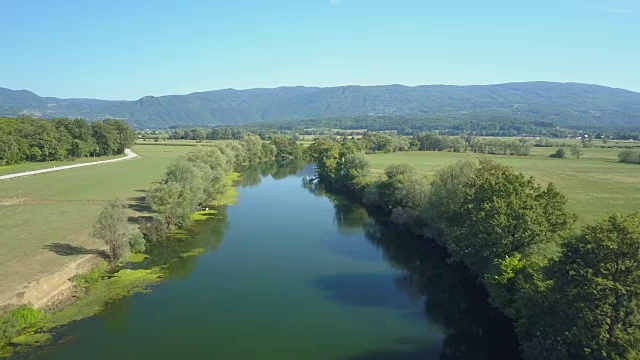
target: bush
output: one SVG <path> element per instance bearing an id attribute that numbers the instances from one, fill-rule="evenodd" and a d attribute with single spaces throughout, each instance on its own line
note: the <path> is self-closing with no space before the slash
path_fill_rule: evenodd
<path id="1" fill-rule="evenodd" d="M 46 315 L 42 310 L 36 309 L 29 305 L 22 305 L 6 312 L 0 316 L 0 344 L 6 343 L 14 337 L 19 335 L 24 329 L 36 324 L 45 319 Z"/>
<path id="2" fill-rule="evenodd" d="M 168 234 L 167 227 L 165 221 L 158 217 L 154 217 L 150 219 L 144 220 L 140 223 L 139 230 L 143 237 L 146 243 L 154 243 L 157 241 L 162 240 L 166 238 Z"/>
<path id="3" fill-rule="evenodd" d="M 625 163 L 629 163 L 640 164 L 640 150 L 623 150 L 625 151 L 621 151 L 618 155 L 619 161 Z"/>
<path id="4" fill-rule="evenodd" d="M 554 153 L 549 156 L 552 158 L 566 158 L 566 152 L 564 148 L 560 148 Z"/>
<path id="5" fill-rule="evenodd" d="M 74 282 L 80 287 L 85 287 L 91 284 L 98 282 L 105 274 L 107 267 L 105 263 L 102 263 L 97 266 L 93 267 L 89 272 L 82 274 L 75 275 L 73 278 Z"/>
<path id="6" fill-rule="evenodd" d="M 130 250 L 134 253 L 141 253 L 145 251 L 146 247 L 146 242 L 144 236 L 140 231 L 141 230 L 137 229 L 130 234 L 129 238 L 129 242 Z"/>

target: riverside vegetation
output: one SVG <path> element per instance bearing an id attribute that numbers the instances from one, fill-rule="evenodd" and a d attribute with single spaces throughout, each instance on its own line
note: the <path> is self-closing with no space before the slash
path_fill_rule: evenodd
<path id="1" fill-rule="evenodd" d="M 269 143 L 250 136 L 239 143 L 216 144 L 200 148 L 194 154 L 186 154 L 170 165 L 163 179 L 148 194 L 148 199 L 157 212 L 157 216 L 139 219 L 141 233 L 135 230 L 119 237 L 122 241 L 118 250 L 113 252 L 113 259 L 123 258 L 123 254 L 143 250 L 147 243 L 159 243 L 168 233 L 179 234 L 193 219 L 210 217 L 214 211 L 200 211 L 194 216 L 193 211 L 204 209 L 223 198 L 230 179 L 229 174 L 240 164 L 277 158 L 286 159 L 300 155 L 300 147 L 290 137 L 276 137 Z M 325 148 L 335 159 L 326 163 L 336 174 L 334 186 L 343 190 L 366 189 L 361 195 L 369 206 L 381 208 L 396 222 L 411 228 L 419 234 L 439 238 L 429 234 L 428 215 L 420 215 L 430 198 L 424 191 L 435 183 L 426 180 L 409 166 L 391 166 L 385 174 L 386 181 L 372 182 L 364 169 L 368 168 L 367 161 L 358 154 L 362 149 L 368 152 L 392 152 L 422 145 L 420 141 L 387 134 L 370 134 L 360 139 L 341 142 L 322 140 L 310 146 L 310 154 L 316 154 L 318 148 Z M 570 215 L 567 221 L 568 234 L 551 237 L 532 249 L 530 243 L 538 240 L 525 239 L 512 249 L 507 235 L 504 245 L 494 253 L 481 255 L 488 264 L 475 270 L 491 293 L 491 301 L 511 317 L 520 316 L 518 312 L 508 313 L 507 307 L 519 310 L 516 306 L 522 306 L 525 292 L 519 287 L 525 287 L 527 278 L 523 273 L 531 272 L 542 279 L 539 286 L 550 299 L 562 299 L 561 292 L 568 289 L 553 287 L 553 276 L 558 276 L 555 269 L 566 244 L 573 236 Z M 42 327 L 42 323 L 59 324 L 91 315 L 115 294 L 123 296 L 133 291 L 143 290 L 145 286 L 161 280 L 165 272 L 159 264 L 143 272 L 136 270 L 97 272 L 78 278 L 89 294 L 63 312 L 51 316 L 27 307 L 13 310 L 2 320 L 2 324 L 17 324 L 18 331 L 4 331 L 3 334 L 23 335 L 1 335 L 13 344 L 44 341 L 47 333 L 30 333 L 26 330 Z M 442 242 L 455 259 L 468 263 L 473 261 L 453 253 L 451 244 L 460 243 L 458 251 L 467 245 L 464 236 Z M 545 199 L 536 201 L 547 204 L 556 201 L 562 202 L 562 196 L 556 191 L 549 191 L 546 198 L 537 191 L 531 190 L 531 197 Z M 545 228 L 548 219 L 541 217 L 539 210 L 530 228 L 531 233 Z M 500 271 L 489 272 L 498 268 L 487 259 L 509 252 L 500 264 Z M 567 304 L 549 300 L 540 307 L 552 313 L 547 307 L 554 306 L 559 307 Z M 528 339 L 527 327 L 518 325 L 521 338 Z M 531 347 L 542 351 L 537 337 L 532 337 Z M 536 210 L 537 202 L 525 201 L 523 206 Z M 528 268 L 540 258 L 544 260 L 539 267 Z M 449 231 L 455 232 L 456 221 L 454 215 Z M 578 347 L 576 338 L 582 336 L 573 334 L 573 346 Z M 555 340 L 545 340 L 553 350 Z M 469 169 L 481 166 L 472 160 Z M 533 329 L 546 329 L 544 324 L 537 327 L 526 325 Z M 501 209 L 502 216 L 511 216 L 505 210 Z M 557 329 L 556 335 L 564 330 L 556 324 Z M 483 172 L 468 170 L 477 176 Z M 579 356 L 577 351 L 565 356 Z M 436 144 L 442 139 L 431 137 Z M 202 184 L 213 184 L 212 190 Z M 483 241 L 491 242 L 491 234 Z M 425 227 L 419 230 L 420 220 Z M 528 288 L 533 293 L 539 288 Z M 499 303 L 506 299 L 507 306 Z M 82 308 L 94 308 L 87 312 Z M 30 315 L 21 321 L 25 313 Z M 486 245 L 480 249 L 493 248 Z M 122 290 L 113 292 L 114 287 Z M 497 280 L 489 282 L 492 276 Z M 567 212 L 558 210 L 561 215 Z M 519 141 L 503 140 L 514 143 Z M 555 228 L 546 232 L 553 233 Z"/>
<path id="2" fill-rule="evenodd" d="M 266 143 L 256 136 L 246 136 L 241 141 L 217 144 L 180 156 L 169 165 L 162 180 L 149 191 L 147 198 L 152 209 L 156 212 L 155 216 L 138 218 L 138 227 L 132 228 L 128 221 L 125 203 L 117 198 L 106 202 L 94 226 L 94 235 L 105 242 L 111 267 L 98 268 L 76 278 L 78 285 L 85 290 L 85 295 L 70 306 L 57 313 L 50 314 L 27 305 L 5 310 L 0 319 L 0 355 L 10 355 L 17 345 L 38 345 L 46 342 L 52 337 L 46 333 L 55 327 L 92 315 L 103 308 L 107 302 L 142 290 L 165 277 L 167 266 L 171 266 L 172 259 L 165 259 L 163 264 L 152 261 L 153 267 L 136 269 L 122 268 L 124 264 L 143 260 L 147 255 L 135 255 L 145 251 L 148 245 L 185 238 L 185 231 L 194 219 L 210 217 L 217 211 L 207 209 L 220 204 L 229 191 L 234 170 L 243 165 L 266 161 L 293 159 L 301 154 L 300 146 L 292 139 L 285 137 L 277 137 Z M 175 255 L 181 257 L 188 257 L 197 254 L 197 250 L 191 250 Z"/>
<path id="3" fill-rule="evenodd" d="M 488 290 L 490 302 L 513 320 L 519 337 L 523 356 L 528 359 L 630 359 L 640 357 L 640 266 L 640 213 L 616 214 L 579 229 L 575 228 L 576 216 L 566 210 L 566 197 L 551 184 L 540 186 L 532 178 L 516 172 L 510 167 L 485 158 L 469 158 L 443 168 L 429 182 L 409 164 L 392 164 L 386 168 L 381 178 L 371 177 L 371 165 L 356 141 L 317 139 L 306 150 L 316 163 L 318 180 L 330 187 L 354 195 L 367 205 L 388 215 L 392 221 L 436 242 L 447 249 L 453 260 L 464 263 Z"/>

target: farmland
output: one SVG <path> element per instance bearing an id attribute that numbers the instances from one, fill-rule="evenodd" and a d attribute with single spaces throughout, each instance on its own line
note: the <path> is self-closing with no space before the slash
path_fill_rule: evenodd
<path id="1" fill-rule="evenodd" d="M 141 158 L 114 163 L 55 172 L 0 182 L 0 214 L 3 230 L 0 234 L 0 263 L 4 264 L 0 272 L 0 304 L 17 291 L 22 285 L 40 278 L 101 248 L 103 244 L 91 236 L 91 225 L 101 209 L 103 202 L 116 196 L 127 199 L 133 211 L 143 209 L 136 205 L 145 190 L 161 177 L 169 162 L 181 154 L 195 150 L 189 146 L 138 146 L 133 149 Z"/>
<path id="2" fill-rule="evenodd" d="M 570 156 L 565 159 L 557 159 L 548 157 L 558 149 L 538 147 L 533 148 L 529 156 L 512 156 L 486 155 L 490 158 L 512 166 L 516 170 L 533 177 L 542 185 L 552 181 L 568 198 L 568 208 L 579 216 L 579 222 L 584 223 L 603 218 L 608 214 L 614 212 L 628 213 L 640 209 L 640 165 L 618 163 L 617 155 L 620 149 L 610 148 L 586 148 L 582 157 L 577 159 Z M 376 172 L 380 174 L 387 165 L 397 163 L 412 163 L 428 177 L 433 175 L 438 169 L 468 156 L 475 156 L 471 154 L 446 152 L 398 152 L 387 154 L 375 154 L 369 156 Z"/>

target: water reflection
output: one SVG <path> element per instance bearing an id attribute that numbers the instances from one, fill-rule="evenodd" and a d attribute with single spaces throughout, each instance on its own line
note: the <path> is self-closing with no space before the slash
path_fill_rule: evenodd
<path id="1" fill-rule="evenodd" d="M 386 273 L 377 274 L 355 273 L 345 273 L 321 276 L 313 280 L 313 285 L 328 294 L 331 300 L 348 306 L 381 307 L 393 309 L 406 309 L 412 307 L 407 297 L 397 297 L 394 285 L 394 279 L 392 274 Z"/>
<path id="2" fill-rule="evenodd" d="M 149 256 L 148 260 L 141 265 L 147 269 L 156 266 L 166 266 L 167 278 L 172 279 L 185 279 L 196 269 L 197 263 L 197 255 L 204 252 L 215 250 L 221 245 L 228 227 L 227 208 L 223 206 L 212 209 L 216 212 L 210 218 L 204 221 L 195 222 L 185 234 L 176 238 L 171 238 L 152 245 L 147 252 Z"/>
<path id="3" fill-rule="evenodd" d="M 110 332 L 116 333 L 124 331 L 127 327 L 130 317 L 132 297 L 128 296 L 114 301 L 97 316 L 105 321 L 105 329 Z"/>
<path id="4" fill-rule="evenodd" d="M 290 161 L 272 161 L 246 165 L 239 170 L 242 175 L 239 181 L 238 185 L 242 187 L 253 187 L 257 186 L 262 182 L 262 178 L 269 176 L 276 180 L 300 173 L 301 171 L 305 169 L 305 162 L 301 160 L 292 160 Z"/>
<path id="5" fill-rule="evenodd" d="M 333 298 L 355 305 L 398 306 L 402 304 L 386 304 L 383 299 L 364 299 L 364 294 L 384 294 L 390 291 L 368 291 L 368 286 L 383 287 L 394 286 L 407 294 L 409 298 L 424 302 L 424 316 L 445 330 L 446 336 L 439 359 L 520 359 L 516 335 L 510 320 L 489 305 L 486 292 L 463 265 L 449 262 L 445 251 L 434 243 L 414 235 L 382 220 L 368 216 L 364 208 L 342 197 L 331 193 L 315 183 L 303 180 L 303 186 L 317 196 L 326 196 L 334 205 L 336 222 L 343 232 L 363 231 L 367 239 L 382 251 L 384 257 L 393 267 L 402 271 L 401 275 L 391 278 L 358 277 L 339 275 L 339 279 L 318 280 L 321 287 L 331 283 L 335 286 L 326 288 Z M 350 359 L 416 359 L 433 358 L 426 347 L 398 352 L 394 350 L 363 354 Z M 347 293 L 339 292 L 338 288 L 353 288 Z"/>

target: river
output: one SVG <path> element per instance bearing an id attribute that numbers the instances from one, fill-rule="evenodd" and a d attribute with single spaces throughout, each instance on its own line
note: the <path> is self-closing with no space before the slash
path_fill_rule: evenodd
<path id="1" fill-rule="evenodd" d="M 302 178 L 311 174 L 314 168 L 307 167 L 253 168 L 247 170 L 241 182 L 237 204 L 221 209 L 215 218 L 196 223 L 188 241 L 175 245 L 158 244 L 151 249 L 151 262 L 162 262 L 175 255 L 175 248 L 188 247 L 206 249 L 202 255 L 173 262 L 167 279 L 147 292 L 117 300 L 97 315 L 68 325 L 56 331 L 53 345 L 19 354 L 19 358 L 52 359 L 358 359 L 512 359 L 518 357 L 517 344 L 510 322 L 487 305 L 485 292 L 462 266 L 448 263 L 441 248 L 371 217 L 362 207 L 343 198 L 303 184 Z"/>

